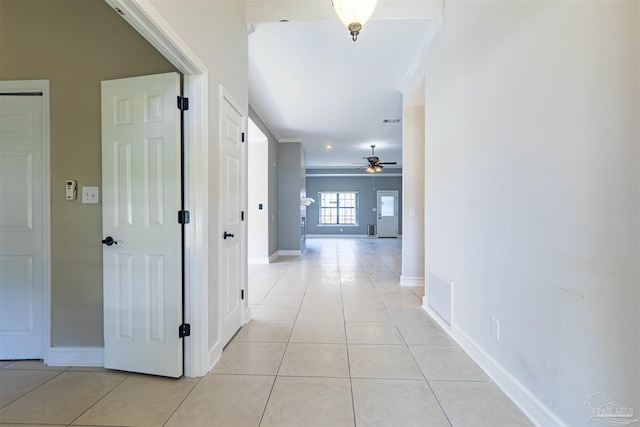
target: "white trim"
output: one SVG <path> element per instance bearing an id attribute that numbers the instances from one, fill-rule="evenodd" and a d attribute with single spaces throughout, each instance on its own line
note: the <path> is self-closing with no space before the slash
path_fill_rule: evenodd
<path id="1" fill-rule="evenodd" d="M 50 114 L 50 85 L 49 80 L 16 80 L 12 81 L 0 81 L 0 91 L 5 92 L 42 92 L 42 131 L 43 179 L 42 184 L 43 200 L 43 225 L 42 236 L 44 244 L 43 253 L 43 303 L 43 339 L 41 351 L 42 356 L 46 364 L 51 338 L 51 273 L 51 168 L 50 164 L 51 160 Z"/>
<path id="2" fill-rule="evenodd" d="M 280 252 L 276 251 L 268 257 L 249 257 L 248 260 L 248 264 L 261 265 L 265 265 L 273 263 L 278 257 Z"/>
<path id="3" fill-rule="evenodd" d="M 301 250 L 279 250 L 278 252 L 279 256 L 298 256 L 302 254 Z"/>
<path id="4" fill-rule="evenodd" d="M 118 13 L 167 59 L 183 73 L 193 75 L 202 74 L 208 71 L 206 66 L 172 28 L 148 0 L 104 0 Z"/>
<path id="5" fill-rule="evenodd" d="M 222 354 L 223 348 L 220 343 L 219 339 L 216 344 L 208 351 L 208 360 L 207 365 L 208 367 L 207 372 L 211 371 L 221 358 Z"/>
<path id="6" fill-rule="evenodd" d="M 49 80 L 37 81 L 41 85 L 43 96 L 43 109 L 44 165 L 44 208 L 43 212 L 44 216 L 44 270 L 43 274 L 44 284 L 44 341 L 43 345 L 44 353 L 44 360 L 48 360 L 49 356 L 51 341 L 51 233 L 51 144 L 50 117 L 51 113 L 50 106 L 50 85 Z"/>
<path id="7" fill-rule="evenodd" d="M 431 309 L 427 306 L 425 298 L 423 307 L 428 314 L 441 326 L 480 367 L 517 407 L 536 425 L 544 426 L 548 425 L 565 426 L 567 425 L 559 418 L 535 396 L 503 366 L 494 359 L 486 352 L 457 325 L 453 324 L 451 328 Z"/>
<path id="8" fill-rule="evenodd" d="M 308 234 L 307 233 L 306 238 L 343 238 L 356 239 L 360 238 L 364 239 L 371 238 L 377 238 L 377 236 L 369 236 L 366 234 Z"/>
<path id="9" fill-rule="evenodd" d="M 425 278 L 423 277 L 410 277 L 402 276 L 401 274 L 400 281 L 400 285 L 404 287 L 424 287 L 425 285 Z"/>
<path id="10" fill-rule="evenodd" d="M 48 349 L 48 358 L 45 365 L 52 366 L 76 366 L 99 367 L 104 367 L 104 349 L 101 347 L 52 347 Z"/>
<path id="11" fill-rule="evenodd" d="M 185 179 L 186 192 L 185 197 L 186 208 L 190 211 L 191 223 L 187 230 L 185 246 L 186 263 L 185 316 L 186 322 L 198 326 L 191 329 L 192 335 L 186 339 L 185 352 L 185 376 L 192 377 L 204 376 L 208 371 L 207 354 L 208 328 L 208 312 L 207 308 L 209 275 L 208 264 L 208 243 L 205 236 L 208 236 L 208 204 L 205 195 L 209 194 L 208 187 L 208 169 L 205 164 L 208 157 L 208 127 L 206 119 L 208 112 L 208 105 L 206 95 L 208 91 L 208 73 L 197 75 L 184 75 L 184 93 L 190 100 L 190 113 L 185 130 L 185 153 L 187 168 Z"/>
<path id="12" fill-rule="evenodd" d="M 423 298 L 423 303 L 422 307 L 438 324 L 441 327 L 450 335 L 451 327 L 436 311 L 431 308 L 428 304 L 427 296 L 425 295 Z"/>
<path id="13" fill-rule="evenodd" d="M 185 318 L 192 326 L 192 334 L 185 343 L 184 375 L 190 377 L 204 376 L 209 371 L 210 359 L 208 352 L 208 329 L 209 325 L 207 308 L 209 276 L 208 257 L 208 211 L 207 207 L 208 183 L 208 82 L 208 69 L 204 64 L 157 11 L 148 0 L 104 0 L 113 8 L 136 30 L 180 71 L 184 74 L 184 91 L 191 101 L 186 126 L 186 163 L 188 167 L 186 174 L 186 202 L 191 214 L 191 221 L 186 238 L 186 270 L 187 283 L 185 291 L 186 304 L 185 311 Z"/>
<path id="14" fill-rule="evenodd" d="M 384 172 L 380 173 L 374 173 L 376 174 L 364 173 L 326 173 L 322 174 L 306 173 L 306 177 L 355 177 L 370 178 L 374 176 L 378 178 L 391 177 L 403 177 L 402 173 L 387 173 Z"/>
<path id="15" fill-rule="evenodd" d="M 418 81 L 421 81 L 425 74 L 426 58 L 427 53 L 435 41 L 440 31 L 442 24 L 442 19 L 436 19 L 432 25 L 419 51 L 415 57 L 398 89 L 402 94 L 411 93 L 416 89 L 410 86 L 416 86 L 417 83 L 415 77 L 419 76 Z M 410 92 L 408 89 L 411 87 Z"/>

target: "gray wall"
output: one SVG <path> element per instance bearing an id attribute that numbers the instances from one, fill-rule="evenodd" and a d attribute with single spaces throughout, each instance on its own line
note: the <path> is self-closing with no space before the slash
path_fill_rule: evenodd
<path id="1" fill-rule="evenodd" d="M 402 177 L 396 176 L 384 176 L 384 171 L 382 174 L 358 176 L 330 177 L 307 176 L 306 185 L 307 196 L 317 201 L 307 208 L 307 234 L 334 234 L 367 235 L 367 224 L 377 224 L 377 214 L 372 209 L 377 206 L 377 190 L 398 190 L 399 209 L 398 230 L 402 235 L 401 207 L 402 193 Z M 318 191 L 333 191 L 331 190 L 350 191 L 357 191 L 359 195 L 359 226 L 318 226 L 319 202 Z M 343 231 L 339 232 L 341 227 Z"/>
<path id="2" fill-rule="evenodd" d="M 264 134 L 268 140 L 268 162 L 269 166 L 268 179 L 268 198 L 269 232 L 268 230 L 269 238 L 268 251 L 270 256 L 278 251 L 278 225 L 275 219 L 279 217 L 278 212 L 278 165 L 279 161 L 278 156 L 278 151 L 279 145 L 277 140 L 268 128 L 252 108 L 250 106 L 249 111 L 249 117 Z"/>
<path id="3" fill-rule="evenodd" d="M 280 143 L 278 149 L 278 223 L 278 238 L 279 250 L 301 250 L 301 230 L 300 225 L 301 221 L 300 198 L 305 193 L 305 189 L 302 185 L 304 178 L 304 168 L 302 168 L 302 164 L 304 156 L 302 145 L 297 143 Z"/>

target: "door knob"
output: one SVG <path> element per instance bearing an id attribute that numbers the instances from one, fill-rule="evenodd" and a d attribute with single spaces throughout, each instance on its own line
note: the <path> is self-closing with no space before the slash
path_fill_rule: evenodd
<path id="1" fill-rule="evenodd" d="M 229 238 L 233 238 L 234 236 L 234 234 L 228 233 L 226 230 L 223 235 L 223 238 L 226 239 L 229 237 Z"/>
<path id="2" fill-rule="evenodd" d="M 102 244 L 109 246 L 114 245 L 112 244 L 117 244 L 117 240 L 116 242 L 111 236 L 107 236 L 106 238 L 102 240 Z"/>

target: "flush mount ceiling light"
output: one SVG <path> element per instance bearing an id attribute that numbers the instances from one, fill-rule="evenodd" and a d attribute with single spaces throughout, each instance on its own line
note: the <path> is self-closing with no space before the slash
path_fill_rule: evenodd
<path id="1" fill-rule="evenodd" d="M 364 25 L 370 18 L 376 6 L 377 0 L 332 0 L 332 4 L 339 18 L 349 30 L 353 40 L 356 41 L 360 31 Z"/>

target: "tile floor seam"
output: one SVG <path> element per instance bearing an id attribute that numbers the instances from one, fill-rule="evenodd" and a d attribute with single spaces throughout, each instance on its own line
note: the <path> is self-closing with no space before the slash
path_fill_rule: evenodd
<path id="1" fill-rule="evenodd" d="M 454 426 L 453 425 L 448 415 L 444 409 L 441 403 L 423 371 L 410 348 L 407 342 L 405 337 L 402 333 L 398 327 L 397 321 L 389 314 L 389 308 L 388 304 L 383 302 L 385 310 L 391 319 L 391 321 L 396 329 L 400 334 L 403 340 L 405 346 L 411 355 L 414 362 L 418 367 L 425 381 L 436 401 L 439 407 L 450 426 Z M 374 286 L 378 295 L 380 295 L 378 288 Z M 412 379 L 404 379 L 407 381 L 415 381 Z M 355 407 L 354 409 L 354 417 L 355 415 Z"/>
<path id="2" fill-rule="evenodd" d="M 206 377 L 202 376 L 204 377 L 197 378 L 190 390 L 187 392 L 183 398 L 174 409 L 167 417 L 165 421 L 162 424 L 162 426 L 165 426 L 171 419 L 178 410 L 186 400 L 191 394 L 196 387 L 202 380 L 202 379 Z"/>
<path id="3" fill-rule="evenodd" d="M 423 376 L 426 383 L 434 397 L 439 407 L 446 419 L 450 426 L 453 427 L 453 424 L 449 416 L 445 410 L 441 402 L 431 384 L 424 371 L 418 362 L 415 355 L 411 350 L 407 344 L 410 353 L 414 361 L 418 366 Z"/>
<path id="4" fill-rule="evenodd" d="M 62 370 L 58 371 L 53 371 L 58 373 L 45 381 L 35 386 L 18 397 L 14 399 L 6 404 L 0 407 L 0 411 L 5 408 L 38 389 L 64 373 L 67 370 Z M 15 369 L 11 371 L 32 371 L 34 370 Z M 44 369 L 36 371 L 45 372 L 51 372 Z"/>
<path id="5" fill-rule="evenodd" d="M 266 267 L 250 267 L 250 277 L 256 278 L 262 300 L 254 305 L 251 299 L 252 312 L 264 306 L 263 301 L 271 292 L 302 292 L 302 301 L 284 314 L 295 325 L 286 333 L 276 325 L 278 343 L 267 341 L 244 342 L 232 355 L 245 354 L 249 365 L 238 365 L 245 373 L 210 373 L 212 382 L 201 379 L 184 387 L 178 399 L 173 399 L 160 417 L 130 394 L 129 387 L 121 387 L 128 378 L 138 377 L 132 373 L 111 387 L 103 388 L 86 402 L 87 409 L 74 420 L 68 421 L 86 405 L 70 412 L 62 423 L 71 427 L 89 417 L 86 411 L 96 411 L 95 405 L 108 406 L 105 401 L 119 400 L 124 406 L 135 410 L 148 419 L 146 424 L 166 427 L 177 424 L 194 427 L 201 414 L 212 421 L 208 424 L 276 426 L 295 425 L 328 425 L 327 419 L 339 419 L 345 426 L 382 425 L 431 425 L 431 419 L 442 425 L 505 425 L 505 404 L 510 401 L 490 378 L 464 379 L 475 376 L 459 370 L 446 355 L 457 351 L 438 350 L 444 341 L 431 330 L 431 322 L 420 302 L 422 289 L 414 286 L 408 292 L 397 283 L 401 259 L 398 255 L 399 241 L 355 239 L 317 239 L 308 243 L 310 250 L 298 257 L 287 257 L 273 269 Z M 10 376 L 24 379 L 21 396 L 6 405 L 12 404 L 76 368 L 70 367 L 50 372 Z M 301 335 L 307 342 L 292 342 L 294 326 L 305 321 L 332 320 L 336 325 L 318 328 L 313 334 L 325 342 L 325 332 L 334 333 L 341 344 L 314 342 L 311 335 Z M 335 297 L 317 296 L 325 292 L 340 294 L 340 308 L 312 310 L 304 315 L 304 302 L 338 301 Z M 243 368 L 263 359 L 262 354 L 270 356 L 269 373 L 255 374 Z M 243 388 L 242 395 L 230 396 L 228 387 L 236 376 Z M 122 410 L 116 409 L 100 420 L 91 418 L 93 424 L 117 425 L 109 414 L 117 415 Z M 204 384 L 214 385 L 220 400 L 201 394 Z M 250 419 L 241 409 L 253 398 Z M 33 405 L 24 405 L 24 418 L 33 413 Z M 253 354 L 255 350 L 269 344 L 273 345 L 269 351 Z M 277 305 L 265 312 L 265 317 L 276 316 Z M 363 369 L 372 358 L 380 358 L 381 363 L 371 363 L 372 368 Z M 356 318 L 375 320 L 347 321 L 347 313 Z M 10 369 L 10 365 L 0 362 L 0 372 Z M 526 424 L 513 417 L 510 425 Z M 260 332 L 252 336 L 262 340 L 267 336 Z M 384 313 L 389 321 L 380 322 L 380 313 Z M 46 417 L 44 425 L 52 425 L 53 419 Z M 73 386 L 74 382 L 60 381 L 66 387 Z M 34 386 L 34 378 L 47 381 Z M 221 423 L 224 416 L 236 422 Z M 486 401 L 485 392 L 497 399 Z M 40 371 L 37 364 L 26 365 Z M 145 425 L 144 419 L 140 418 L 139 425 Z M 84 382 L 97 378 L 88 376 Z M 252 332 L 264 330 L 262 326 Z M 135 422 L 122 420 L 122 424 Z"/>
<path id="6" fill-rule="evenodd" d="M 353 388 L 353 379 L 351 369 L 351 362 L 349 350 L 349 339 L 347 333 L 347 329 L 346 324 L 347 324 L 345 312 L 344 307 L 344 300 L 342 297 L 342 281 L 340 276 L 340 291 L 342 306 L 343 324 L 345 335 L 345 342 L 347 365 L 348 371 L 349 385 L 351 400 L 352 413 L 353 419 L 353 423 L 354 427 L 357 426 L 357 420 L 355 404 L 355 400 Z"/>
<path id="7" fill-rule="evenodd" d="M 299 315 L 302 304 L 302 301 L 298 307 L 293 323 L 287 342 L 285 343 L 285 347 L 283 352 L 277 369 L 275 373 L 273 382 L 270 389 L 261 414 L 260 419 L 258 423 L 258 427 L 262 424 L 265 415 L 273 392 L 275 387 L 275 385 L 278 380 L 279 375 L 293 332 L 296 323 Z M 280 276 L 271 289 L 276 286 L 279 281 L 281 280 L 282 276 Z M 286 273 L 291 267 L 291 263 L 285 270 Z M 272 291 L 270 290 L 268 294 Z"/>
<path id="8" fill-rule="evenodd" d="M 92 404 L 88 406 L 88 407 L 72 420 L 68 424 L 68 426 L 72 426 L 75 421 L 76 421 L 91 409 L 97 405 L 98 403 L 102 401 L 119 386 L 123 384 L 127 379 L 131 377 L 131 375 L 125 375 L 122 380 L 117 383 L 97 400 Z"/>

